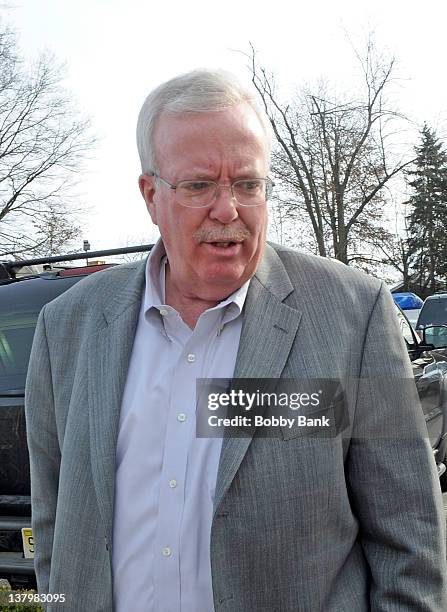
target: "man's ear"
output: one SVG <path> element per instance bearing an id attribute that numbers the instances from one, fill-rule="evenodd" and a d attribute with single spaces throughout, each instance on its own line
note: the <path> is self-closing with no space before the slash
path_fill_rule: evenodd
<path id="1" fill-rule="evenodd" d="M 154 202 L 155 188 L 155 177 L 151 175 L 141 174 L 138 180 L 140 191 L 146 203 L 146 206 L 149 213 L 154 224 L 157 225 L 156 214 L 156 207 Z"/>

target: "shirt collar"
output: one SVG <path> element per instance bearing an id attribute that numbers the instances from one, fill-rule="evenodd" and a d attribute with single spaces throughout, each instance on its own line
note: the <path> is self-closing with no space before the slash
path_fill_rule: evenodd
<path id="1" fill-rule="evenodd" d="M 144 311 L 145 317 L 152 308 L 160 309 L 164 305 L 165 297 L 165 274 L 167 258 L 163 243 L 161 237 L 151 250 L 147 260 L 145 276 Z M 236 318 L 242 311 L 248 290 L 250 279 L 224 300 L 206 311 L 207 312 L 225 308 L 225 313 L 222 321 L 222 325 Z"/>
<path id="2" fill-rule="evenodd" d="M 146 264 L 145 281 L 144 310 L 145 313 L 153 307 L 158 307 L 164 304 L 165 287 L 164 286 L 164 270 L 167 259 L 163 243 L 160 238 L 151 250 Z"/>

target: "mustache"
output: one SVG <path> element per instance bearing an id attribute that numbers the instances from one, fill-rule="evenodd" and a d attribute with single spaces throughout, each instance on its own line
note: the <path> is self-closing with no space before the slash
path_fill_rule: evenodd
<path id="1" fill-rule="evenodd" d="M 246 227 L 242 228 L 222 227 L 224 228 L 211 228 L 207 229 L 203 228 L 199 228 L 193 235 L 194 241 L 198 243 L 207 242 L 241 242 L 246 239 L 251 237 L 251 232 Z"/>

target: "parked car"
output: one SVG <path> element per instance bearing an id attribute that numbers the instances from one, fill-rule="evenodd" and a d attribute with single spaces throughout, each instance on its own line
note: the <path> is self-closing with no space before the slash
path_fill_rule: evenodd
<path id="1" fill-rule="evenodd" d="M 88 274 L 99 272 L 104 266 L 62 269 L 16 278 L 13 270 L 20 265 L 43 263 L 43 259 L 17 264 L 0 264 L 0 578 L 7 578 L 14 588 L 26 587 L 36 587 L 33 562 L 33 542 L 31 526 L 30 479 L 24 412 L 24 393 L 26 374 L 33 336 L 38 314 L 44 305 L 68 289 Z M 407 319 L 397 305 L 396 312 L 412 363 L 414 375 L 421 399 L 430 439 L 438 467 L 440 478 L 444 470 L 445 446 L 447 442 L 446 402 L 444 398 L 447 367 L 447 349 L 437 348 L 417 338 Z M 100 257 L 129 252 L 129 248 L 119 250 L 90 253 L 88 257 Z M 134 247 L 133 251 L 149 250 L 149 245 L 145 247 Z M 68 256 L 55 259 L 63 262 Z M 83 254 L 76 259 L 84 258 Z"/>
<path id="2" fill-rule="evenodd" d="M 391 294 L 395 302 L 401 309 L 405 314 L 412 327 L 415 328 L 419 314 L 423 304 L 423 300 L 418 296 L 414 293 L 410 292 L 396 292 Z"/>
<path id="3" fill-rule="evenodd" d="M 421 330 L 430 325 L 447 325 L 447 292 L 440 292 L 426 298 L 422 306 L 421 311 L 419 314 L 416 326 L 416 330 Z"/>
<path id="4" fill-rule="evenodd" d="M 401 331 L 405 341 L 412 366 L 413 372 L 427 427 L 431 445 L 434 453 L 443 490 L 447 490 L 446 460 L 447 456 L 447 334 L 447 327 L 437 325 L 427 327 L 421 340 L 416 334 L 402 310 L 395 304 L 396 311 Z"/>
<path id="5" fill-rule="evenodd" d="M 0 262 L 0 578 L 7 578 L 13 588 L 36 588 L 33 561 L 33 541 L 31 529 L 31 516 L 29 460 L 26 438 L 24 406 L 24 394 L 26 374 L 35 327 L 40 310 L 44 305 L 64 292 L 86 276 L 104 269 L 114 264 L 52 269 L 40 273 L 23 276 L 16 273 L 29 265 L 53 265 L 59 261 L 85 258 L 85 253 L 69 256 L 14 262 Z M 150 246 L 144 246 L 89 253 L 89 258 L 149 250 Z"/>

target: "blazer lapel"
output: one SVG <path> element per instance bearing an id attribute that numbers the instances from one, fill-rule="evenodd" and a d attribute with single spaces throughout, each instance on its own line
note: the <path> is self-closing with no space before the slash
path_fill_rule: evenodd
<path id="1" fill-rule="evenodd" d="M 135 270 L 122 271 L 127 275 L 119 284 L 111 286 L 110 299 L 108 306 L 103 313 L 105 326 L 89 339 L 88 356 L 88 395 L 89 407 L 91 460 L 92 472 L 99 508 L 109 542 L 111 543 L 115 478 L 115 457 L 121 404 L 144 288 L 145 261 Z"/>
<path id="2" fill-rule="evenodd" d="M 235 369 L 234 378 L 280 378 L 294 341 L 302 313 L 282 302 L 294 290 L 287 273 L 279 257 L 271 246 L 267 245 L 262 262 L 250 284 L 244 308 L 244 318 Z M 216 486 L 214 505 L 216 511 L 226 491 L 230 485 L 251 442 L 253 432 L 245 437 L 225 437 L 223 441 Z"/>

